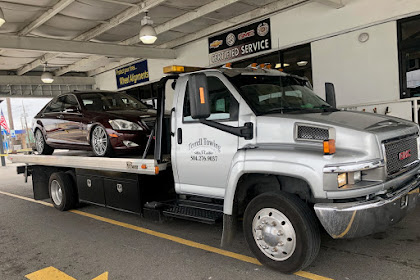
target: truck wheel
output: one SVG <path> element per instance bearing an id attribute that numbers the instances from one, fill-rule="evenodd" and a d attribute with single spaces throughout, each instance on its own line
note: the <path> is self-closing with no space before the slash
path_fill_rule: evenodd
<path id="1" fill-rule="evenodd" d="M 50 177 L 49 184 L 49 191 L 52 202 L 55 208 L 61 211 L 65 211 L 71 209 L 76 205 L 77 201 L 77 197 L 73 183 L 72 179 L 68 173 L 62 172 L 53 173 Z"/>
<path id="2" fill-rule="evenodd" d="M 42 132 L 40 129 L 37 129 L 35 133 L 35 146 L 38 153 L 44 155 L 50 155 L 54 152 L 54 148 L 50 147 L 46 142 Z"/>
<path id="3" fill-rule="evenodd" d="M 245 237 L 251 250 L 260 262 L 265 265 L 284 273 L 293 273 L 307 267 L 316 257 L 320 248 L 320 233 L 316 219 L 310 208 L 301 200 L 297 197 L 291 194 L 285 193 L 264 193 L 254 198 L 248 205 L 245 211 L 243 224 Z"/>
<path id="4" fill-rule="evenodd" d="M 101 157 L 108 157 L 112 155 L 112 147 L 110 142 L 109 137 L 106 131 L 102 126 L 98 125 L 93 129 L 91 137 L 91 146 L 93 151 L 96 156 Z"/>

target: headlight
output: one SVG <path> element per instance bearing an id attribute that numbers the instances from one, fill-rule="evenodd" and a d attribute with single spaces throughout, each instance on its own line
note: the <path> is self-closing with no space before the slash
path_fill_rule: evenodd
<path id="1" fill-rule="evenodd" d="M 144 130 L 138 124 L 128 121 L 120 119 L 116 119 L 114 120 L 110 120 L 109 123 L 113 129 L 118 130 Z"/>
<path id="2" fill-rule="evenodd" d="M 339 189 L 340 188 L 343 187 L 343 186 L 348 184 L 352 185 L 357 183 L 361 181 L 362 177 L 362 175 L 361 171 L 355 171 L 357 172 L 342 173 L 338 174 L 337 180 Z"/>

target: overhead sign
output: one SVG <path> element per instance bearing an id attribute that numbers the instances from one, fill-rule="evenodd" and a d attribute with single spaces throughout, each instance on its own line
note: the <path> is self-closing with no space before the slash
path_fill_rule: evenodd
<path id="1" fill-rule="evenodd" d="M 10 132 L 10 136 L 13 138 L 16 138 L 16 134 L 15 130 L 11 130 Z"/>
<path id="2" fill-rule="evenodd" d="M 119 89 L 130 86 L 143 83 L 149 81 L 149 74 L 147 60 L 145 60 L 138 63 L 127 66 L 116 70 L 117 87 Z"/>
<path id="3" fill-rule="evenodd" d="M 209 58 L 210 64 L 221 64 L 242 56 L 253 54 L 271 49 L 270 19 L 266 19 L 222 34 L 216 36 L 210 37 L 208 41 L 209 49 Z"/>

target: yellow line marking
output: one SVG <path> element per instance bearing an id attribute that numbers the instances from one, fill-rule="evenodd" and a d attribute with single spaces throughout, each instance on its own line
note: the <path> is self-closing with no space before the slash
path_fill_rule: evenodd
<path id="1" fill-rule="evenodd" d="M 25 277 L 30 280 L 76 280 L 76 279 L 53 267 L 49 267 L 45 268 L 27 275 Z"/>
<path id="2" fill-rule="evenodd" d="M 69 210 L 69 212 L 79 215 L 87 217 L 100 221 L 133 230 L 157 237 L 172 241 L 180 244 L 214 253 L 235 259 L 245 262 L 254 264 L 259 265 L 263 265 L 255 258 L 232 252 L 207 245 L 185 239 L 178 237 L 155 231 L 133 225 L 92 214 L 78 210 Z M 334 280 L 331 278 L 326 277 L 303 271 L 299 271 L 293 274 L 307 279 L 316 280 Z M 48 206 L 53 207 L 52 204 L 13 194 L 1 191 L 0 190 L 0 194 L 1 194 Z M 102 280 L 101 278 L 99 279 L 93 279 L 96 280 Z M 107 278 L 102 278 L 104 280 Z"/>
<path id="3" fill-rule="evenodd" d="M 349 231 L 350 230 L 352 225 L 354 221 L 357 210 L 355 210 L 352 215 L 351 219 L 348 225 L 347 226 L 347 227 L 342 233 L 338 235 L 335 235 L 332 237 L 337 238 L 341 238 L 345 236 Z"/>
<path id="4" fill-rule="evenodd" d="M 420 188 L 416 188 L 418 189 L 413 190 L 407 194 L 409 194 L 420 193 Z"/>
<path id="5" fill-rule="evenodd" d="M 106 272 L 98 276 L 91 280 L 108 280 L 108 272 Z"/>

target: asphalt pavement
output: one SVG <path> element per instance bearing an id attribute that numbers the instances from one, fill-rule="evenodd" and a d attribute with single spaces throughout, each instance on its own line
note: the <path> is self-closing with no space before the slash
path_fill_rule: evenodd
<path id="1" fill-rule="evenodd" d="M 241 232 L 229 250 L 241 257 L 235 258 L 207 248 L 219 248 L 222 229 L 221 225 L 214 226 L 176 219 L 160 223 L 143 219 L 136 215 L 90 205 L 83 206 L 75 212 L 60 212 L 52 207 L 23 198 L 32 198 L 32 186 L 30 182 L 25 184 L 23 176 L 16 174 L 14 165 L 10 164 L 6 167 L 0 167 L 0 280 L 26 279 L 59 280 L 75 279 L 79 280 L 104 279 L 116 280 L 143 279 L 303 279 L 400 279 L 420 280 L 420 206 L 401 222 L 383 233 L 363 238 L 351 240 L 334 240 L 324 233 L 322 237 L 322 248 L 316 261 L 301 275 L 284 275 L 265 267 L 245 261 L 247 257 L 252 257 Z M 51 277 L 35 278 L 48 270 Z M 56 272 L 60 277 L 53 278 Z M 177 242 L 181 238 L 186 241 Z"/>

